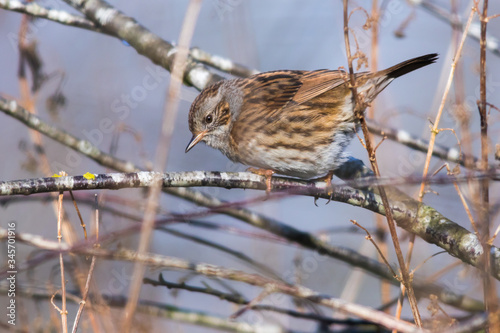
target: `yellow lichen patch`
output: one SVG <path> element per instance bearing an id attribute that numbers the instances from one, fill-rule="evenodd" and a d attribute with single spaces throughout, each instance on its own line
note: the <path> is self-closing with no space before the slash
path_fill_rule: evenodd
<path id="1" fill-rule="evenodd" d="M 91 173 L 88 172 L 86 173 L 82 176 L 86 179 L 91 180 L 91 179 L 95 179 L 95 175 Z"/>

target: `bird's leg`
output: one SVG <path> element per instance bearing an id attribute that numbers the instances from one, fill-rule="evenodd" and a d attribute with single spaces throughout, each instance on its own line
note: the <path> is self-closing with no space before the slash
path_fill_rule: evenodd
<path id="1" fill-rule="evenodd" d="M 265 176 L 266 180 L 266 195 L 270 195 L 268 194 L 270 193 L 272 188 L 271 181 L 272 176 L 275 172 L 273 170 L 267 169 L 253 168 L 251 167 L 247 169 L 247 171 L 263 176 Z"/>
<path id="2" fill-rule="evenodd" d="M 333 189 L 332 180 L 334 172 L 333 170 L 331 171 L 327 172 L 329 173 L 321 180 L 325 181 L 326 185 L 326 189 L 327 193 L 329 196 L 329 198 L 326 204 L 327 204 L 331 201 L 333 194 Z"/>

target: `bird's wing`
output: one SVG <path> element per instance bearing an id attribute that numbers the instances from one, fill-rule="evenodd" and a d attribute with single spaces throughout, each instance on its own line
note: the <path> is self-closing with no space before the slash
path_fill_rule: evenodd
<path id="1" fill-rule="evenodd" d="M 255 75 L 246 80 L 246 84 L 241 88 L 246 92 L 244 100 L 245 105 L 244 109 L 249 110 L 253 110 L 258 109 L 263 111 L 261 115 L 266 115 L 278 111 L 288 104 L 292 100 L 303 85 L 301 78 L 305 72 L 303 71 L 296 71 L 280 70 L 278 71 L 268 72 Z"/>
<path id="2" fill-rule="evenodd" d="M 302 85 L 293 98 L 292 101 L 298 104 L 302 104 L 345 83 L 348 79 L 347 75 L 344 71 L 334 70 L 317 70 L 315 71 L 307 72 L 302 75 L 301 80 Z"/>
<path id="3" fill-rule="evenodd" d="M 336 70 L 296 71 L 282 70 L 257 74 L 246 81 L 247 83 L 243 88 L 247 93 L 245 97 L 245 105 L 243 109 L 248 110 L 261 110 L 259 116 L 271 117 L 276 116 L 285 108 L 292 107 L 305 103 L 316 97 L 337 87 L 345 83 L 346 77 L 345 72 Z M 254 115 L 248 114 L 242 114 L 243 118 L 247 116 L 253 118 Z"/>
<path id="4" fill-rule="evenodd" d="M 342 106 L 349 91 L 335 88 L 345 83 L 345 75 L 342 71 L 320 70 L 316 71 L 277 71 L 258 74 L 245 80 L 242 89 L 245 93 L 242 106 L 233 123 L 230 133 L 230 143 L 239 153 L 238 160 L 243 163 L 264 168 L 266 163 L 261 160 L 263 156 L 258 148 L 274 145 L 276 140 L 281 141 L 289 140 L 292 133 L 296 133 L 300 137 L 310 136 L 310 132 L 318 130 L 318 125 L 332 126 L 338 120 L 329 118 L 335 117 L 335 111 L 342 110 L 337 106 Z M 325 140 L 331 137 L 331 131 L 327 129 L 324 133 Z M 323 118 L 319 123 L 311 121 L 319 117 Z"/>

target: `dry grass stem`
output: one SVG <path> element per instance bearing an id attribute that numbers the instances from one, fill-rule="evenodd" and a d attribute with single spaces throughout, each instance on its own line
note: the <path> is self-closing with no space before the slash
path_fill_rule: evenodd
<path id="1" fill-rule="evenodd" d="M 171 79 L 167 94 L 168 100 L 165 105 L 160 137 L 158 142 L 155 156 L 154 169 L 158 171 L 164 170 L 167 162 L 167 158 L 179 103 L 180 90 L 183 82 L 183 74 L 187 65 L 187 61 L 189 46 L 191 40 L 194 32 L 194 28 L 201 8 L 201 0 L 191 0 L 188 6 L 179 38 L 178 52 L 175 56 L 172 67 Z M 138 254 L 144 254 L 148 249 L 153 229 L 162 186 L 161 180 L 159 177 L 154 185 L 149 191 L 138 248 Z M 133 316 L 138 302 L 143 277 L 145 272 L 145 268 L 144 264 L 137 262 L 134 266 L 134 271 L 129 290 L 129 299 L 125 310 L 122 328 L 124 332 L 131 332 Z"/>

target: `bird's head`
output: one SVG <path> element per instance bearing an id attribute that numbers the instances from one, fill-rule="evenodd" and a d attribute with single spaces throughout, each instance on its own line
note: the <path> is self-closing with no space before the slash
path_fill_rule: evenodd
<path id="1" fill-rule="evenodd" d="M 227 137 L 229 134 L 234 117 L 241 107 L 242 99 L 232 83 L 233 79 L 226 81 L 220 81 L 204 89 L 197 97 L 192 104 L 189 113 L 189 128 L 193 135 L 185 151 L 186 153 L 201 141 L 216 149 L 224 150 L 227 143 Z"/>

